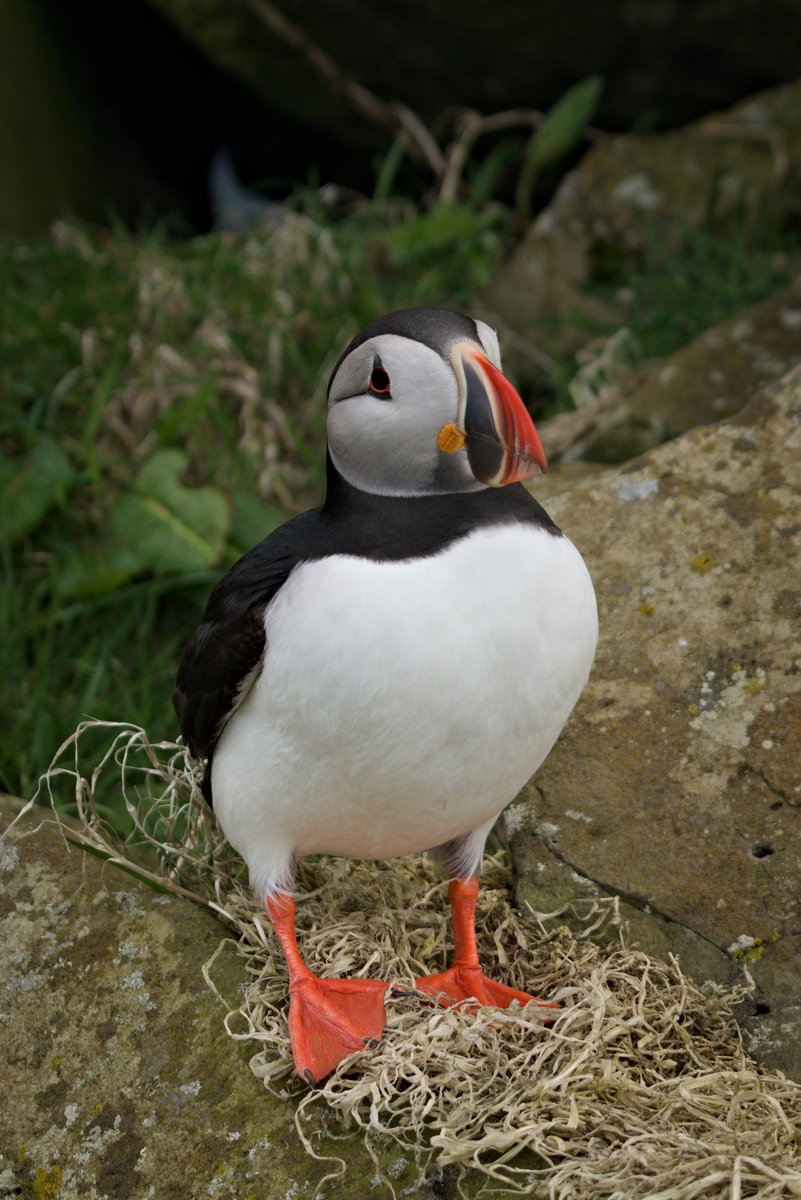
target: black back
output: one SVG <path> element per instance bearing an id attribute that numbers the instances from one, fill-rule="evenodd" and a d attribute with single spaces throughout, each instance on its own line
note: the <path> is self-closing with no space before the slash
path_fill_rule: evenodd
<path id="1" fill-rule="evenodd" d="M 194 755 L 208 759 L 204 793 L 211 803 L 211 758 L 221 730 L 261 668 L 265 650 L 264 611 L 296 566 L 337 554 L 390 562 L 432 556 L 479 528 L 514 523 L 534 524 L 556 536 L 562 535 L 542 507 L 519 483 L 497 489 L 406 498 L 373 495 L 355 488 L 340 476 L 329 457 L 326 503 L 284 524 L 236 563 L 214 588 L 202 620 L 182 656 L 173 699 L 185 741 Z"/>

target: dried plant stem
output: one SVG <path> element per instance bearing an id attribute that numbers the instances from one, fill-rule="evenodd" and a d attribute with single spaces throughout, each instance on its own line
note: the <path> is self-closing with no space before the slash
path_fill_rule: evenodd
<path id="1" fill-rule="evenodd" d="M 456 123 L 456 136 L 446 149 L 446 168 L 439 188 L 439 200 L 443 203 L 453 203 L 457 198 L 463 172 L 475 142 L 484 135 L 513 128 L 528 127 L 538 128 L 544 118 L 543 112 L 532 109 L 515 109 L 485 116 L 473 110 L 469 110 L 461 114 Z"/>
<path id="2" fill-rule="evenodd" d="M 385 101 L 348 75 L 303 29 L 292 21 L 270 0 L 247 0 L 248 6 L 261 22 L 287 45 L 304 56 L 317 73 L 329 86 L 334 94 L 342 96 L 367 120 L 394 134 L 405 132 L 407 153 L 420 164 L 427 165 L 437 179 L 444 169 L 444 157 L 434 139 L 417 116 L 405 105 Z"/>

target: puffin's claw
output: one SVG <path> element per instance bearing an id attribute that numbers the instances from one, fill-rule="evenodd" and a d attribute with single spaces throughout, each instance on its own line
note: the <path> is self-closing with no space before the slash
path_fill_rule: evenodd
<path id="1" fill-rule="evenodd" d="M 294 1059 L 297 1073 L 310 1084 L 320 1083 L 344 1059 L 368 1045 L 375 1045 L 380 1040 L 384 1025 L 384 995 L 387 984 L 380 981 L 365 979 L 320 978 L 308 975 L 293 982 L 290 988 L 289 1028 Z"/>

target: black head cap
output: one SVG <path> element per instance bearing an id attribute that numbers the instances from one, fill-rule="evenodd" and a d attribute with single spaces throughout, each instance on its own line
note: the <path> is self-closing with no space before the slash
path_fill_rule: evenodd
<path id="1" fill-rule="evenodd" d="M 420 342 L 445 358 L 455 341 L 470 340 L 481 344 L 475 321 L 462 313 L 444 308 L 420 307 L 400 310 L 380 316 L 363 328 L 353 339 L 340 356 L 331 374 L 329 386 L 344 359 L 357 347 L 371 338 L 381 334 L 393 334 Z"/>

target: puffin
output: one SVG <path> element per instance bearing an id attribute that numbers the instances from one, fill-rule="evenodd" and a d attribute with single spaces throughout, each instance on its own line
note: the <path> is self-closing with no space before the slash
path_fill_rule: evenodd
<path id="1" fill-rule="evenodd" d="M 295 933 L 294 867 L 300 857 L 317 853 L 379 860 L 428 851 L 447 875 L 454 953 L 447 970 L 414 981 L 427 1003 L 496 1006 L 546 1002 L 486 977 L 476 952 L 475 913 L 484 843 L 498 816 L 535 772 L 555 742 L 588 678 L 597 640 L 596 602 L 590 575 L 579 552 L 520 481 L 548 469 L 534 421 L 501 368 L 498 336 L 486 322 L 455 311 L 421 306 L 379 316 L 356 335 L 337 360 L 328 385 L 326 494 L 323 504 L 284 523 L 238 561 L 218 583 L 180 661 L 174 700 L 185 744 L 206 765 L 202 788 L 222 831 L 247 864 L 250 886 L 268 915 L 289 969 L 289 1034 L 296 1071 L 315 1086 L 351 1054 L 381 1040 L 385 1020 L 385 979 L 317 977 L 304 960 Z"/>

